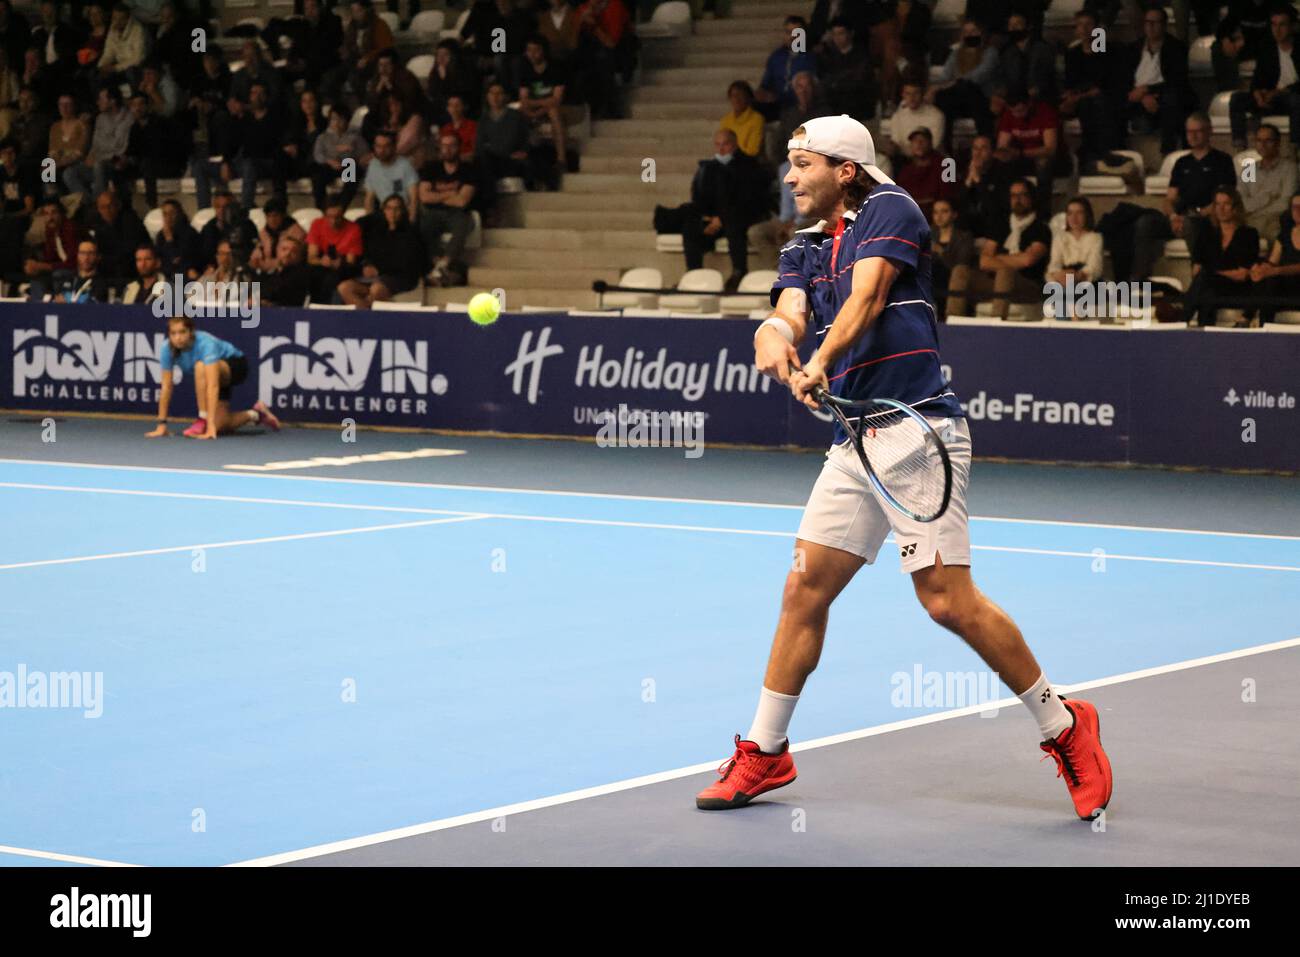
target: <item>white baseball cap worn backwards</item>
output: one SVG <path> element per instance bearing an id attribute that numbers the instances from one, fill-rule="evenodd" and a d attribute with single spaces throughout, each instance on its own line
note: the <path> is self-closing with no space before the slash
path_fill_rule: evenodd
<path id="1" fill-rule="evenodd" d="M 787 150 L 801 149 L 856 163 L 878 182 L 884 184 L 893 184 L 893 180 L 875 165 L 875 154 L 874 145 L 870 132 L 863 124 L 849 116 L 844 114 L 837 116 L 828 116 L 811 119 L 802 124 L 803 136 L 788 140 Z"/>

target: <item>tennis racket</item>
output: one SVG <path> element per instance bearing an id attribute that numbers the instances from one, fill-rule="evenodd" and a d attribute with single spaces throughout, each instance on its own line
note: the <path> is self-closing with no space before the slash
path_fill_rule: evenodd
<path id="1" fill-rule="evenodd" d="M 831 395 L 818 386 L 813 391 L 813 397 L 833 414 L 850 438 L 872 485 L 889 505 L 904 515 L 923 523 L 934 522 L 947 511 L 952 491 L 952 468 L 947 448 L 931 423 L 921 414 L 907 404 L 888 398 L 849 400 Z"/>

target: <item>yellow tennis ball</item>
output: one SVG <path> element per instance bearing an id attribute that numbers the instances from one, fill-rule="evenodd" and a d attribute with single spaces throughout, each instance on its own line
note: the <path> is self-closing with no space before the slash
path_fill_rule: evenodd
<path id="1" fill-rule="evenodd" d="M 500 315 L 500 302 L 493 294 L 484 292 L 475 295 L 470 301 L 468 307 L 468 313 L 472 321 L 477 324 L 485 326 L 494 323 Z"/>

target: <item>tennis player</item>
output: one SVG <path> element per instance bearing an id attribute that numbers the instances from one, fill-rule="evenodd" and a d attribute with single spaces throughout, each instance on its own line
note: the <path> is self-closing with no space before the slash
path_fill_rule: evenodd
<path id="1" fill-rule="evenodd" d="M 242 352 L 232 344 L 206 332 L 196 331 L 194 320 L 189 317 L 175 317 L 168 320 L 168 339 L 162 346 L 159 356 L 162 377 L 156 428 L 145 435 L 152 438 L 168 435 L 167 416 L 173 390 L 173 370 L 177 365 L 194 380 L 199 418 L 182 434 L 201 439 L 215 439 L 218 435 L 231 433 L 246 424 L 260 423 L 277 432 L 280 428 L 280 421 L 263 402 L 259 401 L 249 410 L 231 413 L 229 406 L 232 388 L 247 379 L 248 363 Z"/>
<path id="2" fill-rule="evenodd" d="M 822 649 L 830 605 L 864 564 L 871 564 L 891 529 L 917 596 L 933 620 L 963 638 L 1026 705 L 1039 728 L 1042 750 L 1054 757 L 1080 818 L 1091 820 L 1105 808 L 1112 794 L 1112 771 L 1100 742 L 1098 713 L 1092 703 L 1056 694 L 1014 622 L 973 584 L 966 496 L 971 454 L 969 431 L 959 401 L 942 378 L 931 284 L 931 229 L 916 202 L 877 168 L 871 135 L 862 124 L 845 115 L 814 118 L 795 131 L 788 145 L 791 168 L 787 176 L 800 215 L 822 221 L 800 232 L 782 250 L 772 296 L 774 311 L 755 334 L 756 367 L 789 387 L 795 398 L 816 410 L 815 386 L 847 399 L 890 397 L 912 406 L 932 423 L 948 448 L 954 474 L 949 507 L 936 522 L 919 523 L 884 504 L 870 483 L 853 446 L 840 426 L 803 514 L 795 545 L 804 559 L 786 579 L 780 615 L 755 718 L 746 739 L 736 736 L 734 756 L 719 768 L 720 780 L 697 795 L 697 807 L 710 810 L 735 808 L 796 779 L 786 731 L 807 677 L 815 669 Z M 795 350 L 808 334 L 814 336 L 818 349 L 806 364 Z"/>

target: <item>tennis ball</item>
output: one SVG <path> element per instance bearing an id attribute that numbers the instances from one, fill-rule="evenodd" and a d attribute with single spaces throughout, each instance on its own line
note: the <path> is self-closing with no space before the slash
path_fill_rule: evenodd
<path id="1" fill-rule="evenodd" d="M 472 321 L 483 326 L 489 325 L 495 322 L 500 314 L 500 303 L 494 295 L 484 292 L 475 295 L 470 301 L 468 307 L 468 313 Z"/>

